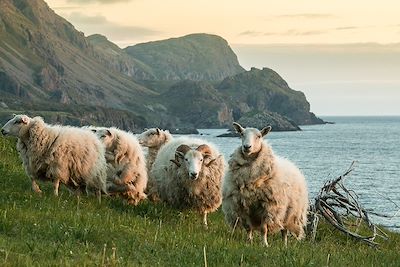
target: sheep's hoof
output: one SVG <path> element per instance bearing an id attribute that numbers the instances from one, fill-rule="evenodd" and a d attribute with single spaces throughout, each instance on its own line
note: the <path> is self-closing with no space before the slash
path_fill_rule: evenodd
<path id="1" fill-rule="evenodd" d="M 262 246 L 266 247 L 266 248 L 270 247 L 269 243 L 264 241 L 262 242 Z"/>
<path id="2" fill-rule="evenodd" d="M 43 193 L 39 188 L 38 190 L 34 190 L 34 191 L 36 194 L 41 196 Z"/>

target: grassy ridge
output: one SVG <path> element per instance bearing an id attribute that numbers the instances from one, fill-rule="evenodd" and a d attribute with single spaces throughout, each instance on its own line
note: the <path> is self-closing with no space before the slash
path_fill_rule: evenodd
<path id="1" fill-rule="evenodd" d="M 383 243 L 379 250 L 374 249 L 345 237 L 325 224 L 318 231 L 316 243 L 307 241 L 297 242 L 290 238 L 289 248 L 285 249 L 278 235 L 270 237 L 271 248 L 263 248 L 257 235 L 255 244 L 251 245 L 245 242 L 245 232 L 237 231 L 232 235 L 230 229 L 225 225 L 221 211 L 213 214 L 209 217 L 210 225 L 208 230 L 203 229 L 200 218 L 194 213 L 175 211 L 160 204 L 156 205 L 147 202 L 135 207 L 128 206 L 118 199 L 104 198 L 100 205 L 94 197 L 83 197 L 79 199 L 63 189 L 59 198 L 52 196 L 51 184 L 42 184 L 43 196 L 37 196 L 30 189 L 30 183 L 22 168 L 15 149 L 15 140 L 0 138 L 0 266 L 96 266 L 100 265 L 117 266 L 204 266 L 204 256 L 203 252 L 205 247 L 208 266 L 352 266 L 356 264 L 363 266 L 400 266 L 400 234 L 390 233 L 390 240 Z"/>

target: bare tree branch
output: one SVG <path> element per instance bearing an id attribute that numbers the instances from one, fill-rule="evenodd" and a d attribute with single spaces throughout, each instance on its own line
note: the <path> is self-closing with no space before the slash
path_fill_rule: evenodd
<path id="1" fill-rule="evenodd" d="M 359 240 L 367 243 L 368 245 L 375 246 L 380 244 L 374 240 L 378 237 L 384 239 L 388 239 L 387 234 L 373 223 L 369 218 L 369 214 L 380 216 L 379 214 L 368 211 L 363 208 L 359 202 L 358 195 L 352 190 L 347 189 L 344 185 L 343 180 L 347 176 L 355 169 L 355 162 L 353 162 L 345 173 L 333 180 L 328 180 L 321 189 L 315 200 L 314 205 L 311 205 L 309 215 L 310 222 L 308 228 L 308 232 L 310 233 L 312 240 L 315 240 L 316 233 L 318 225 L 319 216 L 323 217 L 337 229 L 347 235 Z M 384 214 L 382 217 L 386 217 Z"/>

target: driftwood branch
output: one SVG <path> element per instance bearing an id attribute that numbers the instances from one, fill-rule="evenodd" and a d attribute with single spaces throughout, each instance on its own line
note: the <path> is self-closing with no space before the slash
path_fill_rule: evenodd
<path id="1" fill-rule="evenodd" d="M 364 242 L 372 246 L 376 246 L 380 243 L 375 242 L 377 237 L 385 239 L 388 238 L 387 234 L 374 224 L 369 218 L 369 214 L 380 216 L 379 214 L 365 210 L 358 201 L 358 195 L 352 190 L 347 189 L 344 185 L 343 180 L 347 176 L 354 170 L 355 162 L 353 162 L 347 171 L 336 179 L 327 181 L 324 185 L 315 199 L 315 203 L 311 206 L 309 216 L 309 224 L 308 231 L 312 239 L 315 239 L 319 218 L 321 216 L 337 229 L 347 235 Z"/>

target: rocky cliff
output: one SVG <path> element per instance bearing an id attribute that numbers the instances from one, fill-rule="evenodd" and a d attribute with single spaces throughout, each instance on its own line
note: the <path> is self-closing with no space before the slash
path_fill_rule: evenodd
<path id="1" fill-rule="evenodd" d="M 158 80 L 183 80 L 187 79 L 196 81 L 207 80 L 221 80 L 228 76 L 234 75 L 244 71 L 238 61 L 237 57 L 228 44 L 226 40 L 216 35 L 204 34 L 193 34 L 177 38 L 140 44 L 128 47 L 124 50 L 130 55 L 151 67 Z"/>
<path id="2" fill-rule="evenodd" d="M 76 30 L 74 26 L 51 10 L 43 0 L 0 0 L 0 97 L 1 103 L 0 118 L 4 121 L 11 112 L 23 112 L 43 115 L 47 120 L 78 125 L 86 124 L 105 125 L 114 125 L 125 129 L 136 130 L 151 126 L 158 126 L 166 128 L 229 127 L 234 120 L 249 119 L 253 124 L 274 117 L 277 127 L 292 129 L 291 123 L 302 124 L 323 123 L 310 110 L 310 106 L 302 92 L 292 90 L 277 73 L 269 69 L 245 71 L 239 64 L 236 56 L 225 40 L 218 36 L 206 34 L 192 34 L 183 37 L 141 44 L 122 49 L 99 34 L 85 37 L 83 33 Z"/>

